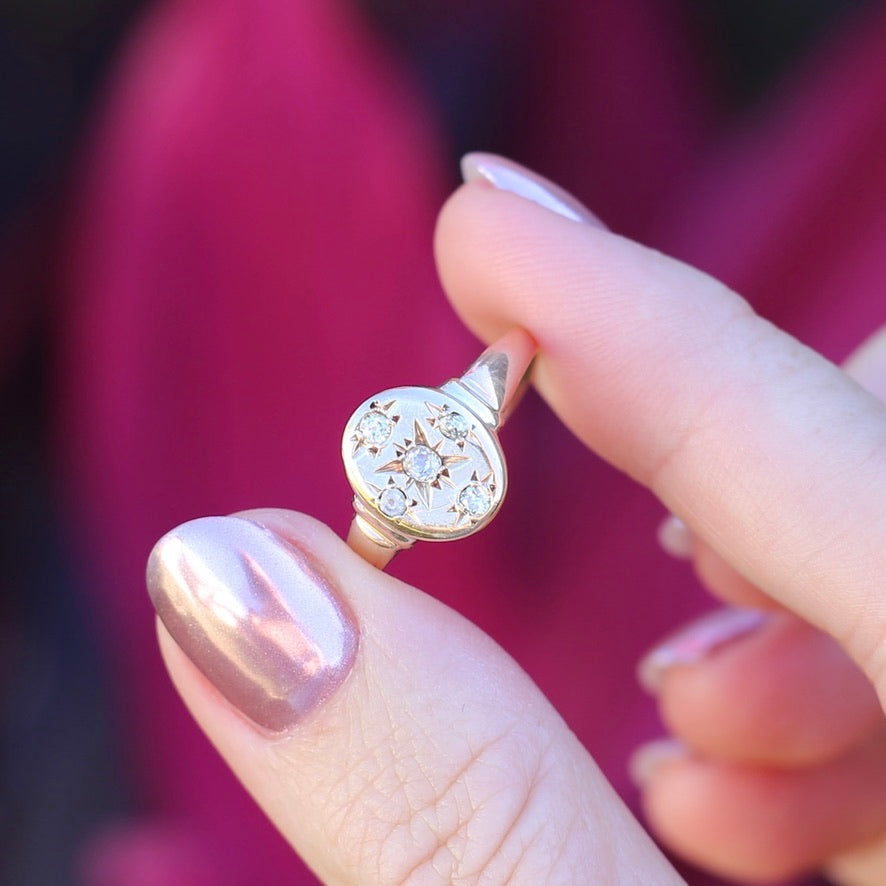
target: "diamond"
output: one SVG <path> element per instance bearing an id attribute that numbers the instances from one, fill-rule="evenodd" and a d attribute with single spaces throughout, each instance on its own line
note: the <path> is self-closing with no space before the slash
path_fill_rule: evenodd
<path id="1" fill-rule="evenodd" d="M 463 488 L 458 495 L 458 507 L 466 514 L 471 517 L 481 517 L 488 512 L 492 504 L 492 494 L 488 487 L 480 483 L 471 483 Z"/>
<path id="2" fill-rule="evenodd" d="M 470 429 L 469 423 L 460 413 L 454 412 L 446 412 L 437 420 L 437 425 L 441 433 L 450 440 L 458 440 L 466 437 Z"/>
<path id="3" fill-rule="evenodd" d="M 399 489 L 395 487 L 388 487 L 379 495 L 378 502 L 379 508 L 383 514 L 389 517 L 399 517 L 406 513 L 407 507 L 407 500 L 405 494 Z"/>
<path id="4" fill-rule="evenodd" d="M 443 467 L 443 461 L 440 455 L 428 446 L 420 444 L 410 448 L 402 457 L 402 469 L 410 478 L 420 483 L 432 483 L 437 479 Z"/>
<path id="5" fill-rule="evenodd" d="M 393 431 L 394 423 L 388 416 L 377 410 L 371 410 L 362 416 L 357 426 L 363 442 L 369 445 L 377 446 L 386 442 Z"/>

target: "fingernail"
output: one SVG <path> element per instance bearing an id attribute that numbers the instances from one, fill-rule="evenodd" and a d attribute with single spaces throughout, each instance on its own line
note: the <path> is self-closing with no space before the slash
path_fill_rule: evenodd
<path id="1" fill-rule="evenodd" d="M 658 542 L 664 551 L 677 559 L 684 560 L 690 559 L 693 553 L 691 532 L 681 519 L 673 515 L 669 515 L 659 526 L 657 532 Z"/>
<path id="2" fill-rule="evenodd" d="M 724 608 L 704 616 L 677 631 L 654 648 L 642 658 L 637 667 L 637 676 L 640 683 L 649 693 L 656 694 L 660 688 L 663 675 L 674 666 L 695 664 L 730 643 L 753 632 L 765 623 L 769 616 L 757 610 L 733 608 Z"/>
<path id="3" fill-rule="evenodd" d="M 573 196 L 545 178 L 506 158 L 488 153 L 474 152 L 465 155 L 461 161 L 462 179 L 466 182 L 482 180 L 501 190 L 517 195 L 570 220 L 604 228 L 601 221 Z"/>
<path id="4" fill-rule="evenodd" d="M 180 648 L 230 703 L 260 727 L 275 733 L 291 728 L 330 696 L 348 674 L 357 650 L 358 632 L 353 615 L 326 578 L 317 572 L 303 552 L 259 524 L 235 517 L 207 517 L 183 524 L 160 539 L 150 555 L 147 572 L 148 589 L 160 619 Z"/>
<path id="5" fill-rule="evenodd" d="M 686 745 L 676 739 L 666 738 L 652 741 L 640 746 L 635 750 L 628 763 L 628 770 L 630 778 L 637 787 L 642 789 L 648 784 L 656 770 L 662 765 L 668 762 L 686 759 L 691 755 Z"/>

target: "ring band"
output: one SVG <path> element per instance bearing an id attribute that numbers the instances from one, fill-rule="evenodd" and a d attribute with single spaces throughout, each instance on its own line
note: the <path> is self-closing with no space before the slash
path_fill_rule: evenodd
<path id="1" fill-rule="evenodd" d="M 507 471 L 497 433 L 522 394 L 537 346 L 526 332 L 516 327 L 484 351 L 462 376 L 449 380 L 438 388 L 402 387 L 385 390 L 364 401 L 348 420 L 343 436 L 342 455 L 347 476 L 354 493 L 355 515 L 347 542 L 368 561 L 382 568 L 397 551 L 410 547 L 416 540 L 443 541 L 466 537 L 489 523 L 499 509 L 507 488 Z"/>

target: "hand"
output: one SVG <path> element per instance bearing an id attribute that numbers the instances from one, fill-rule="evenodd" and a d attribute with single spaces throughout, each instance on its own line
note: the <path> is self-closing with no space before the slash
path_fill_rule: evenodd
<path id="1" fill-rule="evenodd" d="M 752 585 L 711 548 L 672 518 L 663 524 L 663 543 L 677 556 L 691 558 L 701 582 L 714 594 L 732 605 L 683 628 L 649 654 L 639 666 L 640 682 L 657 695 L 663 720 L 677 740 L 655 742 L 637 752 L 633 769 L 643 787 L 646 812 L 658 836 L 676 851 L 722 873 L 749 879 L 771 879 L 802 868 L 823 867 L 841 884 L 879 884 L 886 881 L 886 863 L 881 786 L 886 776 L 886 732 L 881 707 L 871 683 L 832 638 L 786 611 Z M 883 329 L 852 356 L 843 370 L 881 399 L 886 398 L 886 333 Z"/>
<path id="2" fill-rule="evenodd" d="M 795 761 L 789 740 L 747 729 L 753 767 L 740 746 L 724 756 L 716 742 L 647 767 L 647 807 L 665 839 L 718 870 L 758 877 L 812 865 L 886 831 L 886 767 L 880 757 L 878 709 L 858 667 L 883 697 L 886 605 L 883 601 L 886 413 L 880 403 L 827 362 L 755 316 L 741 299 L 697 271 L 606 232 L 571 199 L 527 174 L 492 162 L 486 169 L 500 189 L 474 183 L 458 191 L 442 211 L 437 242 L 440 274 L 456 308 L 479 335 L 490 341 L 515 324 L 529 329 L 541 346 L 534 383 L 563 420 L 591 447 L 650 487 L 691 529 L 699 553 L 769 595 L 774 604 L 833 637 L 854 665 L 801 623 L 788 624 L 812 637 L 802 666 L 784 676 L 791 632 L 773 638 L 763 686 L 781 684 L 793 702 L 829 687 L 822 700 L 841 701 L 841 685 L 855 694 L 856 727 L 834 738 L 824 727 L 809 753 Z M 669 883 L 679 879 L 606 783 L 587 754 L 525 674 L 488 638 L 446 607 L 367 565 L 325 528 L 298 514 L 264 511 L 188 523 L 160 541 L 149 566 L 149 585 L 162 620 L 160 640 L 172 677 L 201 726 L 284 835 L 326 882 Z M 711 671 L 729 650 L 720 656 L 661 673 L 661 699 L 675 698 L 674 680 Z M 790 814 L 799 818 L 772 841 L 754 819 L 777 823 Z M 729 821 L 730 806 L 769 803 L 746 820 Z M 758 764 L 772 763 L 787 787 L 772 791 Z M 828 713 L 801 703 L 790 708 L 827 726 Z M 778 841 L 812 827 L 816 845 Z M 850 755 L 850 766 L 825 762 L 835 750 Z M 690 745 L 699 743 L 690 728 L 676 729 Z M 820 683 L 803 680 L 807 664 Z"/>

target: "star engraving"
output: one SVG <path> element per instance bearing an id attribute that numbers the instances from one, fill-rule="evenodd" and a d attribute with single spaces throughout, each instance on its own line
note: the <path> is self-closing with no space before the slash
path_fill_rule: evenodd
<path id="1" fill-rule="evenodd" d="M 456 445 L 460 450 L 464 451 L 466 439 L 470 437 L 471 441 L 480 445 L 472 424 L 461 412 L 450 409 L 449 404 L 444 403 L 442 406 L 426 401 L 424 402 L 430 416 L 427 420 L 428 425 L 432 427 Z"/>
<path id="2" fill-rule="evenodd" d="M 370 483 L 368 485 L 373 494 L 375 505 L 387 518 L 417 522 L 417 517 L 413 510 L 419 503 L 416 499 L 409 497 L 397 484 L 393 476 L 389 476 L 386 484 L 382 486 Z"/>
<path id="3" fill-rule="evenodd" d="M 493 481 L 494 476 L 492 470 L 482 478 L 479 477 L 477 471 L 473 471 L 468 485 L 463 488 L 448 512 L 455 513 L 454 527 L 460 526 L 463 520 L 467 520 L 472 526 L 484 519 L 492 506 L 496 489 L 496 485 Z"/>
<path id="4" fill-rule="evenodd" d="M 416 494 L 427 509 L 431 507 L 433 489 L 441 490 L 444 484 L 450 487 L 454 485 L 451 480 L 449 468 L 454 465 L 467 460 L 467 456 L 459 455 L 444 455 L 440 451 L 444 441 L 442 439 L 432 446 L 420 422 L 415 419 L 412 438 L 405 438 L 402 444 L 393 444 L 397 458 L 374 470 L 378 473 L 401 473 L 406 475 L 405 489 L 414 488 Z"/>
<path id="5" fill-rule="evenodd" d="M 392 400 L 382 405 L 379 401 L 371 401 L 369 410 L 360 418 L 355 432 L 350 439 L 354 444 L 352 455 L 356 456 L 361 448 L 365 447 L 373 458 L 377 456 L 391 435 L 401 416 L 392 412 L 397 401 Z"/>

